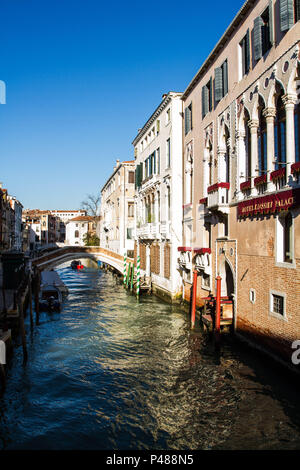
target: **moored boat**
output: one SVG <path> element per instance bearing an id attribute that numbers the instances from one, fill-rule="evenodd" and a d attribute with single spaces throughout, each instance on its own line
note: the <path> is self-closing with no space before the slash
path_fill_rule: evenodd
<path id="1" fill-rule="evenodd" d="M 50 271 L 42 271 L 41 276 L 40 296 L 39 299 L 40 309 L 51 311 L 60 311 L 63 299 L 63 296 L 68 294 L 68 290 L 56 271 L 52 270 Z"/>

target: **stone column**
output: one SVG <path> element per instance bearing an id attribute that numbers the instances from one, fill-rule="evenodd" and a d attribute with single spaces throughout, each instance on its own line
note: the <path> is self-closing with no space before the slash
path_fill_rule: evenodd
<path id="1" fill-rule="evenodd" d="M 218 182 L 225 182 L 226 180 L 226 148 L 220 147 L 219 146 L 217 150 L 218 162 Z"/>
<path id="2" fill-rule="evenodd" d="M 274 121 L 276 114 L 276 109 L 272 107 L 264 108 L 263 114 L 266 120 L 267 132 L 267 190 L 269 191 L 273 189 L 273 185 L 270 179 L 270 174 L 274 168 L 275 149 L 274 142 Z"/>
<path id="3" fill-rule="evenodd" d="M 256 119 L 251 119 L 253 120 L 249 120 L 248 124 L 250 129 L 251 137 L 251 167 L 250 171 L 251 177 L 251 195 L 256 195 L 257 192 L 255 187 L 254 186 L 254 179 L 257 175 L 256 169 L 258 165 L 258 143 L 257 132 L 259 124 L 259 121 Z"/>
<path id="4" fill-rule="evenodd" d="M 297 94 L 285 94 L 282 98 L 285 107 L 286 115 L 286 178 L 287 184 L 291 173 L 291 166 L 295 161 L 295 143 L 294 120 L 294 107 L 297 100 Z"/>
<path id="5" fill-rule="evenodd" d="M 240 184 L 245 181 L 246 181 L 247 170 L 246 165 L 247 165 L 246 161 L 246 157 L 245 140 L 246 134 L 244 130 L 240 130 L 236 131 L 236 147 L 237 151 L 236 166 L 237 164 L 236 173 L 237 177 L 236 179 L 238 199 L 241 199 L 242 195 L 240 189 Z"/>

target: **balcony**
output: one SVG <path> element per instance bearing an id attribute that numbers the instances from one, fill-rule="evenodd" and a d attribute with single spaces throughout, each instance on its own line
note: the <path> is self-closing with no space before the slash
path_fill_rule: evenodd
<path id="1" fill-rule="evenodd" d="M 178 251 L 180 252 L 180 255 L 178 259 L 178 268 L 181 269 L 188 269 L 186 270 L 192 269 L 192 252 L 191 254 L 192 248 L 190 247 L 178 247 Z"/>
<path id="2" fill-rule="evenodd" d="M 267 187 L 267 175 L 266 173 L 264 174 L 259 176 L 255 178 L 254 179 L 254 186 L 256 187 L 258 195 L 260 195 L 264 193 L 266 191 Z"/>
<path id="3" fill-rule="evenodd" d="M 211 275 L 212 273 L 211 248 L 194 248 L 194 253 L 196 254 L 195 259 L 195 268 L 199 271 L 203 271 L 207 275 Z"/>
<path id="4" fill-rule="evenodd" d="M 270 173 L 270 179 L 274 184 L 276 188 L 276 190 L 278 190 L 282 188 L 286 185 L 286 170 L 285 168 L 281 168 L 279 169 L 274 171 Z"/>
<path id="5" fill-rule="evenodd" d="M 207 192 L 208 192 L 207 205 L 208 209 L 214 209 L 224 213 L 229 213 L 229 209 L 228 205 L 229 201 L 229 193 L 230 183 L 226 182 L 220 182 L 208 187 Z"/>
<path id="6" fill-rule="evenodd" d="M 155 239 L 159 237 L 159 227 L 157 223 L 148 223 L 136 229 L 136 234 L 138 238 L 147 239 Z"/>

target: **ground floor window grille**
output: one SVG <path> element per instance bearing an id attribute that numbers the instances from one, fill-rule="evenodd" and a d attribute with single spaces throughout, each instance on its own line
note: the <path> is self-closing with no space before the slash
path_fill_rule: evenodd
<path id="1" fill-rule="evenodd" d="M 270 309 L 271 313 L 275 314 L 276 316 L 285 317 L 285 296 L 286 295 L 275 292 L 271 292 L 270 301 Z"/>

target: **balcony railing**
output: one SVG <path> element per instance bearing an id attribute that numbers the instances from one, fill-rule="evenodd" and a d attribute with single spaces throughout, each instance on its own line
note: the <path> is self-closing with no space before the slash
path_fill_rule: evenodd
<path id="1" fill-rule="evenodd" d="M 208 196 L 207 207 L 211 209 L 216 208 L 222 211 L 223 208 L 223 210 L 228 206 L 229 200 L 229 193 L 230 183 L 228 182 L 221 182 L 208 187 L 207 192 L 208 192 Z"/>
<path id="2" fill-rule="evenodd" d="M 275 185 L 277 190 L 280 189 L 285 186 L 286 182 L 286 170 L 285 168 L 281 168 L 279 169 L 274 171 L 270 173 L 270 179 Z"/>
<path id="3" fill-rule="evenodd" d="M 159 227 L 157 223 L 148 223 L 136 229 L 136 233 L 137 237 L 141 238 L 150 239 L 154 239 L 158 237 L 159 233 Z"/>

